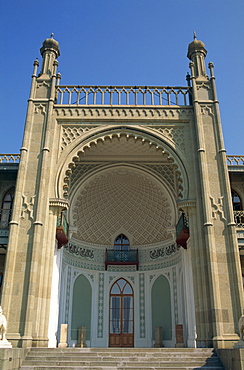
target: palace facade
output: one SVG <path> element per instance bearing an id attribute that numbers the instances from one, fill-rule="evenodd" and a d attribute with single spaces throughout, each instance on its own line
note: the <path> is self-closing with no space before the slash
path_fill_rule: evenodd
<path id="1" fill-rule="evenodd" d="M 16 347 L 56 347 L 60 339 L 60 324 L 68 324 L 68 346 L 77 346 L 79 328 L 86 332 L 86 346 L 91 347 L 141 347 L 166 346 L 231 348 L 238 339 L 238 321 L 243 308 L 244 190 L 244 156 L 226 156 L 223 139 L 213 64 L 209 63 L 207 73 L 205 64 L 206 50 L 204 44 L 195 38 L 189 45 L 190 73 L 187 78 L 187 86 L 64 86 L 60 84 L 61 75 L 57 71 L 60 49 L 57 41 L 51 38 L 44 40 L 41 50 L 42 62 L 35 60 L 21 154 L 2 154 L 0 166 L 0 242 L 1 304 L 8 321 L 8 340 Z"/>

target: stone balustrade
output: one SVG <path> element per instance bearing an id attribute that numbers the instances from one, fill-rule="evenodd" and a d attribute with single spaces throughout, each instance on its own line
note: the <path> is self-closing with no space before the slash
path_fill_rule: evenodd
<path id="1" fill-rule="evenodd" d="M 69 86 L 56 86 L 56 104 L 67 105 L 124 105 L 146 105 L 158 106 L 171 105 L 179 105 L 181 106 L 190 105 L 190 87 L 166 87 L 144 86 Z"/>
<path id="2" fill-rule="evenodd" d="M 0 163 L 19 163 L 20 158 L 20 154 L 0 154 Z"/>
<path id="3" fill-rule="evenodd" d="M 233 165 L 243 165 L 244 167 L 244 155 L 227 155 L 227 164 L 232 166 Z"/>

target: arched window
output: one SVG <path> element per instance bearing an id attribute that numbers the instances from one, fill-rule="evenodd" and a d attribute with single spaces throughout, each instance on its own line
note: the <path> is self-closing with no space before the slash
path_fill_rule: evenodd
<path id="1" fill-rule="evenodd" d="M 114 244 L 114 249 L 117 250 L 121 250 L 125 251 L 130 249 L 130 244 L 129 240 L 124 234 L 120 234 L 120 235 L 116 237 Z"/>
<path id="2" fill-rule="evenodd" d="M 0 223 L 1 227 L 7 227 L 11 219 L 11 216 L 13 204 L 15 189 L 13 186 L 11 189 L 7 191 L 3 199 L 2 204 L 0 216 Z"/>
<path id="3" fill-rule="evenodd" d="M 233 210 L 236 211 L 242 210 L 242 205 L 241 200 L 238 194 L 233 190 L 232 191 L 232 196 Z"/>

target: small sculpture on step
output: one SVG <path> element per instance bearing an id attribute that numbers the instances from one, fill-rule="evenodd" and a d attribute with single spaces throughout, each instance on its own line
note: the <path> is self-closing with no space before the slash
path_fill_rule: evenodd
<path id="1" fill-rule="evenodd" d="M 239 320 L 239 328 L 240 340 L 236 343 L 234 344 L 234 348 L 244 348 L 244 311 L 243 313 Z"/>
<path id="2" fill-rule="evenodd" d="M 239 325 L 240 339 L 241 340 L 243 341 L 244 339 L 244 314 L 240 317 L 239 321 Z"/>
<path id="3" fill-rule="evenodd" d="M 12 348 L 12 346 L 10 342 L 9 343 L 6 337 L 7 326 L 7 322 L 6 318 L 3 314 L 3 311 L 1 305 L 0 308 L 0 348 Z"/>

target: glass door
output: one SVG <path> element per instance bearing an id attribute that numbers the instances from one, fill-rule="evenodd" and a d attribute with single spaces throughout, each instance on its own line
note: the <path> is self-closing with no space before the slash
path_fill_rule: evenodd
<path id="1" fill-rule="evenodd" d="M 134 347 L 134 324 L 133 291 L 131 285 L 127 281 L 123 279 L 118 279 L 114 284 L 111 289 L 110 296 L 110 324 L 109 347 Z"/>

